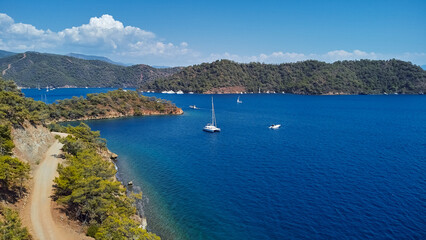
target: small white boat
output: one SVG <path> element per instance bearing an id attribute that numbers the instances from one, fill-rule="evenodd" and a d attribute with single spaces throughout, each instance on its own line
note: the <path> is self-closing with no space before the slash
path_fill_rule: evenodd
<path id="1" fill-rule="evenodd" d="M 189 107 L 192 109 L 198 109 L 200 108 L 196 107 L 196 105 L 190 105 Z"/>
<path id="2" fill-rule="evenodd" d="M 185 93 L 181 90 L 180 90 L 175 93 L 177 94 L 183 94 Z"/>
<path id="3" fill-rule="evenodd" d="M 242 103 L 242 101 L 241 101 L 239 96 L 238 95 L 237 102 L 238 103 Z"/>
<path id="4" fill-rule="evenodd" d="M 213 96 L 212 99 L 212 122 L 207 124 L 203 129 L 203 131 L 210 132 L 210 133 L 219 132 L 221 131 L 221 129 L 217 127 L 216 119 L 215 116 L 213 100 Z"/>
<path id="5" fill-rule="evenodd" d="M 132 186 L 133 184 L 132 180 L 131 182 L 130 180 L 128 183 L 128 186 Z"/>
<path id="6" fill-rule="evenodd" d="M 280 128 L 281 125 L 279 124 L 273 124 L 268 127 L 271 129 L 276 129 Z"/>

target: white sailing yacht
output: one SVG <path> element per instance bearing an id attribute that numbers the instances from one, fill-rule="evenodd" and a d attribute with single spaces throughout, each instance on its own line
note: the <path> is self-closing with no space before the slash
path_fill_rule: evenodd
<path id="1" fill-rule="evenodd" d="M 215 132 L 220 132 L 221 130 L 221 129 L 217 127 L 216 119 L 215 116 L 213 100 L 213 96 L 212 99 L 212 122 L 207 124 L 203 129 L 203 131 L 214 133 Z"/>
<path id="2" fill-rule="evenodd" d="M 241 101 L 239 96 L 238 95 L 237 102 L 238 103 L 242 103 L 242 101 Z"/>

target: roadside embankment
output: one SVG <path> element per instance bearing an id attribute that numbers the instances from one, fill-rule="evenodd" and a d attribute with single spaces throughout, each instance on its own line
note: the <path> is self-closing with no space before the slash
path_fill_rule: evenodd
<path id="1" fill-rule="evenodd" d="M 13 150 L 13 154 L 20 159 L 31 164 L 31 165 L 35 165 L 42 160 L 47 150 L 55 140 L 54 137 L 49 130 L 41 125 L 33 125 L 27 122 L 20 127 L 13 128 L 11 132 L 15 147 Z"/>
<path id="2" fill-rule="evenodd" d="M 78 232 L 79 226 L 71 221 L 67 220 L 66 216 L 52 199 L 54 179 L 57 175 L 57 168 L 59 163 L 64 160 L 60 157 L 62 153 L 61 149 L 63 145 L 55 137 L 56 134 L 62 137 L 68 135 L 64 133 L 52 133 L 45 127 L 41 125 L 32 125 L 27 122 L 20 127 L 15 127 L 11 131 L 15 147 L 12 152 L 18 158 L 31 164 L 32 177 L 27 184 L 27 193 L 17 205 L 23 223 L 28 229 L 33 238 L 42 240 L 59 239 L 92 239 L 84 235 L 83 231 Z"/>

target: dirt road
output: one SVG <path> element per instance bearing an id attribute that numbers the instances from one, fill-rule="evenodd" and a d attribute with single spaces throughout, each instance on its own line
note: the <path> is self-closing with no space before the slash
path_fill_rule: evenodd
<path id="1" fill-rule="evenodd" d="M 10 68 L 11 68 L 12 64 L 8 64 L 8 67 L 2 71 L 2 75 L 3 77 Z M 26 58 L 26 53 L 23 53 L 23 57 L 17 61 L 20 61 Z"/>
<path id="2" fill-rule="evenodd" d="M 57 157 L 61 152 L 62 145 L 57 139 L 54 144 L 49 148 L 43 160 L 35 171 L 34 176 L 34 185 L 31 198 L 31 223 L 33 232 L 35 239 L 44 240 L 62 240 L 87 239 L 84 234 L 78 233 L 68 227 L 65 223 L 54 218 L 52 214 L 52 201 L 51 197 L 53 188 L 52 187 L 55 176 L 57 176 L 57 168 L 58 164 L 62 159 Z M 64 136 L 64 134 L 57 133 L 55 134 Z"/>

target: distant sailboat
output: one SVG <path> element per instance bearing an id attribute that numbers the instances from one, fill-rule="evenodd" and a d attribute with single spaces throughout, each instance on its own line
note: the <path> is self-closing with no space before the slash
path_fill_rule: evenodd
<path id="1" fill-rule="evenodd" d="M 45 93 L 43 97 L 43 94 L 40 95 L 40 100 L 46 104 L 47 104 L 47 96 Z"/>
<path id="2" fill-rule="evenodd" d="M 212 122 L 207 124 L 203 129 L 203 131 L 210 132 L 210 133 L 219 132 L 221 131 L 221 129 L 217 127 L 216 119 L 215 116 L 213 100 L 213 96 L 212 99 Z"/>
<path id="3" fill-rule="evenodd" d="M 242 103 L 242 101 L 241 101 L 239 96 L 238 95 L 237 102 L 238 103 Z"/>

